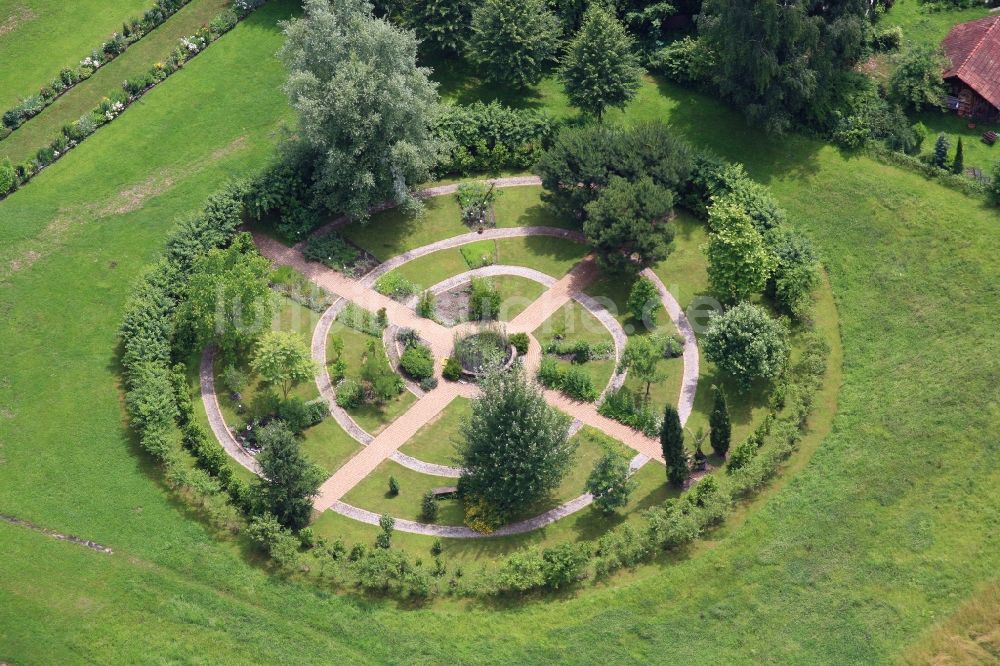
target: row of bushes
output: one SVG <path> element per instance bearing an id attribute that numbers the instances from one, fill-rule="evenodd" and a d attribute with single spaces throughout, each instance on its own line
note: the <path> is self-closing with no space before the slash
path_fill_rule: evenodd
<path id="1" fill-rule="evenodd" d="M 557 359 L 550 356 L 542 357 L 537 376 L 539 383 L 548 388 L 559 390 L 569 397 L 584 402 L 594 402 L 599 396 L 599 392 L 594 386 L 591 377 L 581 368 L 574 365 L 564 369 Z"/>
<path id="2" fill-rule="evenodd" d="M 45 168 L 60 158 L 101 127 L 118 117 L 127 107 L 153 87 L 170 76 L 211 43 L 233 28 L 244 14 L 230 8 L 191 37 L 182 38 L 165 62 L 157 62 L 146 72 L 124 81 L 121 90 L 114 91 L 90 112 L 62 128 L 59 135 L 50 144 L 39 149 L 34 157 L 21 164 L 12 165 L 6 160 L 0 164 L 0 200 L 26 183 Z"/>
<path id="3" fill-rule="evenodd" d="M 516 109 L 493 102 L 487 103 L 478 102 L 468 105 L 457 105 L 449 107 L 438 122 L 436 133 L 451 145 L 451 149 L 437 169 L 441 174 L 495 173 L 504 170 L 520 170 L 529 168 L 551 141 L 557 128 L 557 122 L 550 116 L 540 111 Z"/>
<path id="4" fill-rule="evenodd" d="M 51 82 L 41 87 L 37 93 L 24 98 L 15 106 L 3 113 L 0 128 L 0 139 L 6 138 L 11 132 L 33 117 L 78 83 L 87 79 L 102 66 L 106 64 L 122 53 L 131 45 L 138 41 L 164 22 L 192 0 L 156 0 L 152 8 L 146 11 L 141 18 L 132 18 L 122 24 L 122 32 L 116 32 L 97 49 L 95 49 L 76 66 L 63 68 Z"/>
<path id="5" fill-rule="evenodd" d="M 543 349 L 544 353 L 560 356 L 572 356 L 575 363 L 582 363 L 592 360 L 603 360 L 611 358 L 614 352 L 614 346 L 612 342 L 591 343 L 584 340 L 560 340 L 554 339 L 547 342 Z"/>

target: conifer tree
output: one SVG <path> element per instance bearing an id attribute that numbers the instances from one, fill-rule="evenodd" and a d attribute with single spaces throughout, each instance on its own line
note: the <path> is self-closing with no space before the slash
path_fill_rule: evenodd
<path id="1" fill-rule="evenodd" d="M 718 455 L 724 457 L 730 446 L 731 438 L 731 423 L 727 400 L 724 391 L 720 388 L 714 386 L 714 405 L 709 419 L 710 431 L 710 441 L 713 451 Z"/>
<path id="2" fill-rule="evenodd" d="M 678 413 L 672 405 L 667 404 L 664 411 L 664 417 L 661 432 L 661 445 L 666 467 L 668 481 L 675 486 L 682 486 L 689 473 L 687 458 L 684 450 L 683 437 L 683 432 Z"/>
<path id="3" fill-rule="evenodd" d="M 964 152 L 962 139 L 960 136 L 957 144 L 956 153 L 952 165 L 952 173 L 960 175 L 964 172 Z"/>
<path id="4" fill-rule="evenodd" d="M 933 156 L 932 157 L 932 163 L 939 168 L 946 168 L 948 152 L 950 147 L 950 143 L 947 137 L 943 132 L 937 138 L 935 143 Z"/>

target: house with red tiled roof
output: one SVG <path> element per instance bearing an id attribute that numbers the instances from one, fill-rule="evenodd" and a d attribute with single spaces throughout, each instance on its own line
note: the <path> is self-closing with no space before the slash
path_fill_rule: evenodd
<path id="1" fill-rule="evenodd" d="M 955 25 L 942 43 L 942 47 L 951 65 L 944 71 L 943 77 L 950 90 L 949 105 L 961 115 L 984 120 L 1000 121 L 1000 14 Z"/>

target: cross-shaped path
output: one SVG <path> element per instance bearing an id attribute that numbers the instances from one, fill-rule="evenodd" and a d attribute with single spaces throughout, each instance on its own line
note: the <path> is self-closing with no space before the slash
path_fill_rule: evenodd
<path id="1" fill-rule="evenodd" d="M 429 344 L 436 359 L 451 356 L 455 332 L 462 334 L 475 330 L 478 324 L 468 323 L 449 329 L 431 320 L 417 316 L 413 310 L 377 292 L 365 284 L 371 280 L 355 280 L 315 262 L 308 262 L 297 247 L 290 248 L 266 236 L 256 235 L 255 241 L 262 254 L 276 264 L 291 266 L 321 287 L 366 309 L 373 311 L 384 308 L 391 323 L 413 329 Z M 474 386 L 443 381 L 437 388 L 427 393 L 324 482 L 314 503 L 316 510 L 324 510 L 332 506 L 394 453 L 459 395 L 470 397 L 478 392 Z M 506 325 L 509 333 L 523 332 L 530 334 L 585 288 L 599 274 L 593 256 L 588 256 L 552 285 L 537 299 Z M 593 404 L 574 401 L 555 391 L 547 390 L 543 394 L 547 402 L 570 416 L 598 429 L 651 459 L 662 460 L 662 451 L 658 442 L 620 423 L 599 414 Z M 540 363 L 541 355 L 540 345 L 533 337 L 524 360 L 526 376 L 533 377 Z M 436 363 L 436 371 L 440 378 L 440 365 Z M 472 235 L 469 242 L 481 237 Z"/>

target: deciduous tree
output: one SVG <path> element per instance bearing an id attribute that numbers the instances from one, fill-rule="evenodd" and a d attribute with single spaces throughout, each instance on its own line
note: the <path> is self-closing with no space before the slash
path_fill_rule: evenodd
<path id="1" fill-rule="evenodd" d="M 784 370 L 788 355 L 787 331 L 781 323 L 775 320 L 760 306 L 743 302 L 724 313 L 711 319 L 703 340 L 706 357 L 734 378 L 742 389 L 747 389 L 755 380 L 772 380 Z"/>
<path id="2" fill-rule="evenodd" d="M 491 370 L 481 383 L 482 395 L 473 400 L 471 414 L 461 424 L 463 471 L 460 482 L 463 492 L 486 503 L 499 516 L 508 517 L 526 508 L 555 489 L 568 471 L 575 445 L 567 438 L 568 418 L 548 405 L 537 386 L 527 381 L 518 366 L 508 371 Z"/>
<path id="3" fill-rule="evenodd" d="M 536 84 L 541 80 L 546 66 L 554 59 L 559 46 L 561 27 L 558 19 L 547 6 L 544 0 L 484 0 L 473 11 L 470 44 L 473 58 L 478 62 L 485 76 L 490 80 L 521 88 Z"/>
<path id="4" fill-rule="evenodd" d="M 749 216 L 739 207 L 731 203 L 715 204 L 709 209 L 709 224 L 713 232 L 706 248 L 709 281 L 714 292 L 726 302 L 735 302 L 747 299 L 762 292 L 776 264 L 776 258 L 766 249 L 762 236 L 753 225 Z"/>
<path id="5" fill-rule="evenodd" d="M 262 336 L 257 345 L 252 363 L 253 370 L 267 383 L 281 387 L 283 398 L 287 401 L 290 390 L 299 383 L 311 379 L 316 373 L 317 367 L 310 355 L 310 351 L 300 336 L 293 333 L 281 331 L 271 331 Z"/>
<path id="6" fill-rule="evenodd" d="M 441 112 L 436 87 L 428 78 L 429 71 L 416 65 L 416 36 L 372 15 L 371 5 L 363 0 L 305 0 L 305 16 L 284 23 L 286 42 L 279 54 L 290 72 L 285 89 L 299 117 L 297 132 L 322 157 L 316 187 L 318 197 L 330 210 L 365 219 L 371 207 L 386 200 L 416 205 L 409 188 L 427 179 L 445 148 L 432 129 Z"/>
<path id="7" fill-rule="evenodd" d="M 612 13 L 598 2 L 588 8 L 580 30 L 570 44 L 560 70 L 560 76 L 571 104 L 587 114 L 602 118 L 606 108 L 623 108 L 635 95 L 640 86 L 642 70 L 639 66 L 632 39 Z"/>

